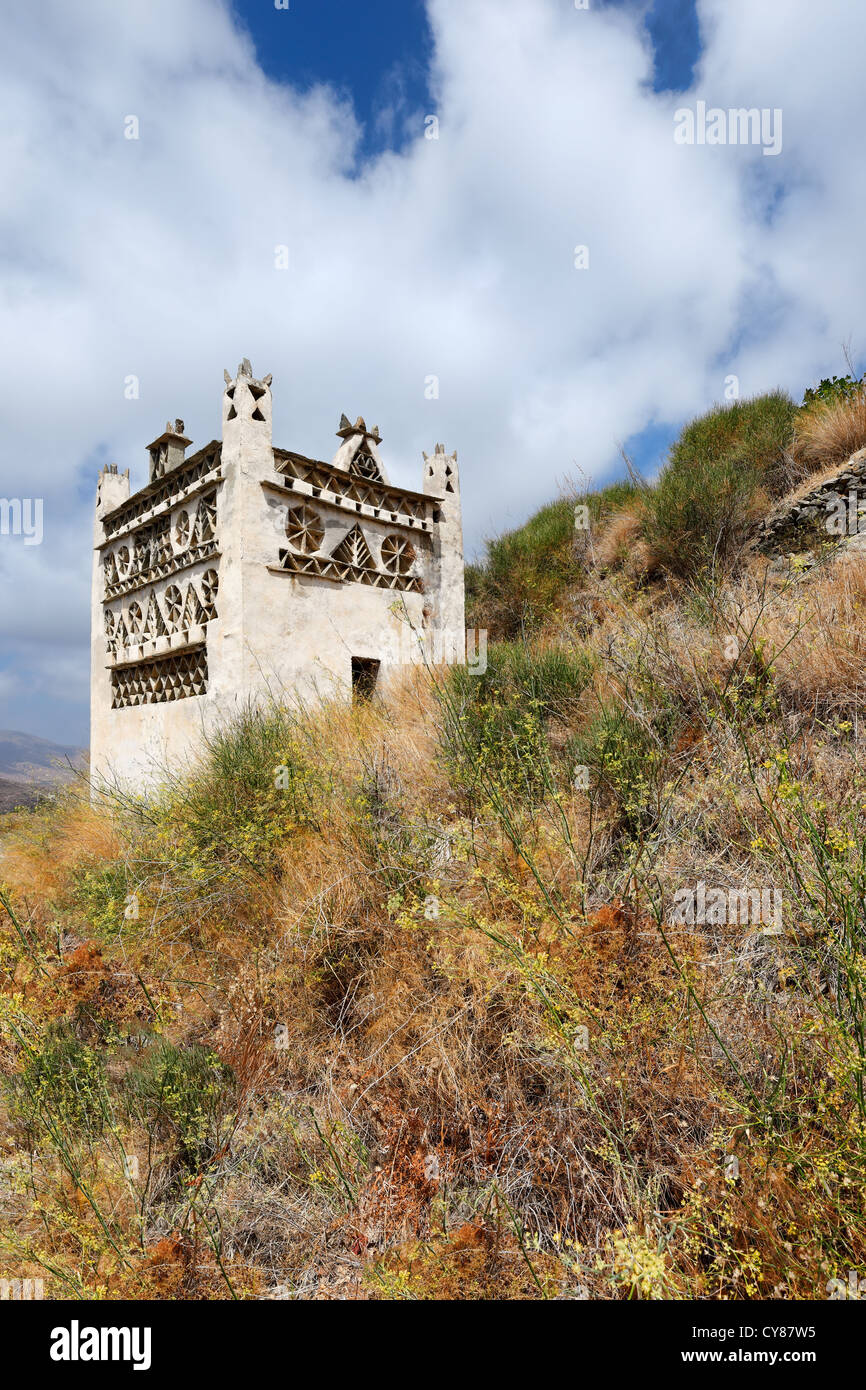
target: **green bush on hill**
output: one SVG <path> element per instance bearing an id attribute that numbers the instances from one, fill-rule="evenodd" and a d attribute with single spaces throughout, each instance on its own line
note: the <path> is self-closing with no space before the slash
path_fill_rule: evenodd
<path id="1" fill-rule="evenodd" d="M 594 525 L 627 505 L 638 493 L 631 483 L 616 483 L 602 490 L 560 499 L 543 507 L 522 526 L 487 543 L 484 560 L 466 567 L 466 594 L 469 625 L 487 628 L 492 638 L 510 640 L 534 633 L 560 609 L 569 590 L 579 584 L 585 573 L 585 557 L 575 525 L 575 505 L 587 505 L 590 520 Z"/>
<path id="2" fill-rule="evenodd" d="M 451 667 L 439 695 L 443 713 L 442 742 L 445 763 L 456 783 L 471 794 L 506 793 L 513 790 L 532 801 L 550 781 L 548 721 L 574 719 L 580 697 L 592 678 L 592 663 L 585 651 L 535 650 L 519 642 L 502 642 L 490 647 L 486 671 L 479 674 L 464 666 Z"/>
<path id="3" fill-rule="evenodd" d="M 784 452 L 790 443 L 796 407 L 786 392 L 778 391 L 717 407 L 688 424 L 673 447 L 655 486 L 644 497 L 644 532 L 658 564 L 676 576 L 687 577 L 730 561 L 739 546 L 760 495 L 777 496 L 785 487 Z"/>

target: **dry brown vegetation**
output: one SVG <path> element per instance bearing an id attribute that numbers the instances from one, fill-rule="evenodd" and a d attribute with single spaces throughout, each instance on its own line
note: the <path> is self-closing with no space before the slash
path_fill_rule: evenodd
<path id="1" fill-rule="evenodd" d="M 638 598 L 600 579 L 594 629 L 580 650 L 497 648 L 485 678 L 421 672 L 386 707 L 276 713 L 229 732 L 194 786 L 175 786 L 159 805 L 87 807 L 76 797 L 20 820 L 3 863 L 6 1114 L 5 1264 L 76 1296 L 455 1298 L 824 1296 L 826 1282 L 863 1262 L 861 1056 L 854 994 L 839 981 L 862 970 L 860 856 L 866 801 L 859 767 L 865 568 L 856 561 L 772 590 L 757 570 L 698 604 L 658 588 Z M 700 880 L 727 887 L 774 884 L 785 899 L 785 935 L 768 937 L 753 925 L 672 928 L 669 907 L 677 887 Z M 273 769 L 292 763 L 293 793 L 274 789 Z M 589 788 L 574 789 L 574 763 L 592 768 Z M 138 917 L 124 916 L 128 893 L 137 894 Z"/>
<path id="2" fill-rule="evenodd" d="M 551 590 L 532 640 L 492 642 L 486 672 L 417 670 L 380 705 L 252 712 L 216 737 L 198 769 L 151 799 L 88 801 L 74 790 L 8 824 L 0 875 L 2 1269 L 43 1280 L 55 1297 L 384 1299 L 827 1298 L 831 1281 L 863 1267 L 866 1038 L 863 1013 L 866 810 L 863 649 L 866 626 L 866 559 L 824 557 L 809 574 L 779 573 L 753 557 L 726 574 L 632 579 L 615 561 L 631 550 L 637 526 L 622 500 L 597 510 L 564 599 Z M 677 921 L 677 894 L 702 882 L 725 892 L 772 890 L 781 904 L 780 932 L 761 920 Z M 539 531 L 559 549 L 565 543 L 561 516 L 550 511 Z M 508 601 L 505 559 L 483 601 Z M 521 595 L 535 561 L 517 544 Z"/>
<path id="3" fill-rule="evenodd" d="M 866 390 L 861 385 L 860 389 L 841 399 L 815 401 L 799 413 L 796 425 L 792 452 L 796 461 L 811 470 L 822 469 L 843 464 L 852 454 L 866 446 Z"/>

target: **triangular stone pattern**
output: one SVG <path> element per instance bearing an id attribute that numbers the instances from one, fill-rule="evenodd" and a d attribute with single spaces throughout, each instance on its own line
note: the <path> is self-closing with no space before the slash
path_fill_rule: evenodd
<path id="1" fill-rule="evenodd" d="M 180 627 L 184 632 L 193 626 L 204 624 L 208 621 L 198 597 L 195 587 L 191 583 L 188 588 Z"/>
<path id="2" fill-rule="evenodd" d="M 145 625 L 145 631 L 150 638 L 167 635 L 167 629 L 154 592 L 151 592 Z"/>
<path id="3" fill-rule="evenodd" d="M 339 562 L 347 563 L 359 568 L 375 568 L 368 544 L 359 525 L 355 525 L 342 540 L 333 552 L 333 559 Z"/>
<path id="4" fill-rule="evenodd" d="M 200 544 L 213 538 L 215 529 L 216 511 L 215 496 L 202 498 L 199 502 L 196 514 L 194 533 L 196 542 Z"/>
<path id="5" fill-rule="evenodd" d="M 383 481 L 381 472 L 374 458 L 360 445 L 349 465 L 348 471 L 356 476 L 375 481 Z"/>
<path id="6" fill-rule="evenodd" d="M 165 505 L 173 505 L 192 489 L 197 487 L 205 480 L 216 482 L 220 479 L 221 446 L 215 443 L 212 447 L 175 470 L 164 479 L 143 489 L 122 505 L 114 509 L 105 519 L 104 528 L 107 539 L 128 532 L 138 520 L 153 512 L 155 508 Z"/>
<path id="7" fill-rule="evenodd" d="M 112 709 L 181 699 L 206 693 L 208 682 L 207 656 L 205 646 L 187 652 L 162 657 L 115 669 L 111 672 L 112 694 Z"/>

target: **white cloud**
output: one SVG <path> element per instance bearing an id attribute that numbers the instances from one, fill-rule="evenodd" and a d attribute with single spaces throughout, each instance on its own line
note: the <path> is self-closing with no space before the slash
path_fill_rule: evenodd
<path id="1" fill-rule="evenodd" d="M 863 321 L 859 141 L 866 101 L 857 60 L 866 39 L 866 10 L 835 0 L 704 0 L 700 8 L 707 45 L 694 91 L 679 98 L 651 93 L 651 55 L 635 12 L 575 9 L 559 0 L 431 0 L 439 141 L 425 141 L 422 111 L 414 144 L 355 169 L 358 130 L 350 107 L 325 87 L 302 96 L 263 77 L 249 44 L 218 0 L 150 0 L 146 6 L 50 1 L 17 10 L 0 50 L 0 157 L 4 170 L 1 495 L 45 496 L 46 542 L 27 551 L 0 537 L 0 639 L 27 664 L 34 641 L 80 646 L 81 688 L 86 672 L 90 507 L 98 457 L 109 456 L 144 482 L 144 446 L 170 416 L 181 415 L 197 445 L 218 434 L 222 368 L 250 355 L 256 370 L 274 372 L 275 442 L 328 457 L 341 410 L 380 423 L 392 477 L 417 486 L 421 451 L 440 440 L 460 451 L 468 537 L 515 522 L 554 493 L 557 479 L 576 466 L 599 479 L 617 464 L 617 442 L 655 421 L 677 421 L 719 397 L 730 371 L 749 393 L 782 382 L 796 391 L 820 369 L 839 366 L 839 343 Z M 702 96 L 714 104 L 783 107 L 785 148 L 775 160 L 754 149 L 676 147 L 673 110 Z M 290 271 L 274 270 L 274 246 L 290 246 Z M 440 378 L 439 401 L 424 400 L 424 381 L 431 372 Z M 141 400 L 123 399 L 126 375 L 141 379 Z M 590 247 L 589 271 L 572 266 L 577 243 Z M 123 139 L 124 117 L 139 118 L 140 140 Z M 767 217 L 768 193 L 784 192 Z"/>

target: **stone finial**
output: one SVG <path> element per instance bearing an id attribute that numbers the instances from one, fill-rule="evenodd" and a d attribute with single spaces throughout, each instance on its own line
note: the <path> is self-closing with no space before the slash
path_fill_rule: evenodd
<path id="1" fill-rule="evenodd" d="M 438 442 L 435 446 L 433 454 L 428 455 L 426 451 L 421 450 L 425 461 L 435 460 L 436 455 L 445 455 L 447 451 L 444 444 Z M 457 450 L 455 450 L 447 457 L 456 461 L 457 457 Z"/>
<path id="2" fill-rule="evenodd" d="M 437 443 L 432 453 L 422 452 L 424 461 L 423 482 L 423 490 L 426 494 L 443 498 L 448 494 L 459 494 L 459 476 L 457 464 L 457 450 L 453 451 L 449 454 L 443 444 Z"/>
<path id="3" fill-rule="evenodd" d="M 178 418 L 173 423 L 167 420 L 165 431 L 147 446 L 150 466 L 150 481 L 153 481 L 172 471 L 183 462 L 185 450 L 193 442 L 184 436 L 184 421 Z"/>
<path id="4" fill-rule="evenodd" d="M 121 473 L 116 463 L 105 464 L 98 472 L 96 496 L 96 509 L 98 515 L 103 515 L 125 501 L 130 494 L 129 468 Z"/>
<path id="5" fill-rule="evenodd" d="M 340 421 L 340 426 L 336 433 L 341 443 L 332 461 L 334 466 L 370 480 L 387 483 L 387 476 L 377 448 L 382 439 L 377 426 L 367 427 L 364 417 L 358 416 L 354 424 L 350 423 L 348 416 L 343 412 Z"/>
<path id="6" fill-rule="evenodd" d="M 368 430 L 364 418 L 359 416 L 354 424 L 352 425 L 344 412 L 341 416 L 340 425 L 336 436 L 345 440 L 359 435 L 365 440 L 372 440 L 377 444 L 381 443 L 381 437 L 377 425 Z"/>
<path id="7" fill-rule="evenodd" d="M 236 379 L 245 378 L 251 380 L 257 380 L 254 376 L 250 360 L 245 357 L 239 365 L 237 370 Z M 231 386 L 234 382 L 227 369 L 224 369 L 224 378 L 226 386 Z M 270 387 L 273 377 L 270 373 L 261 379 L 263 385 Z"/>

